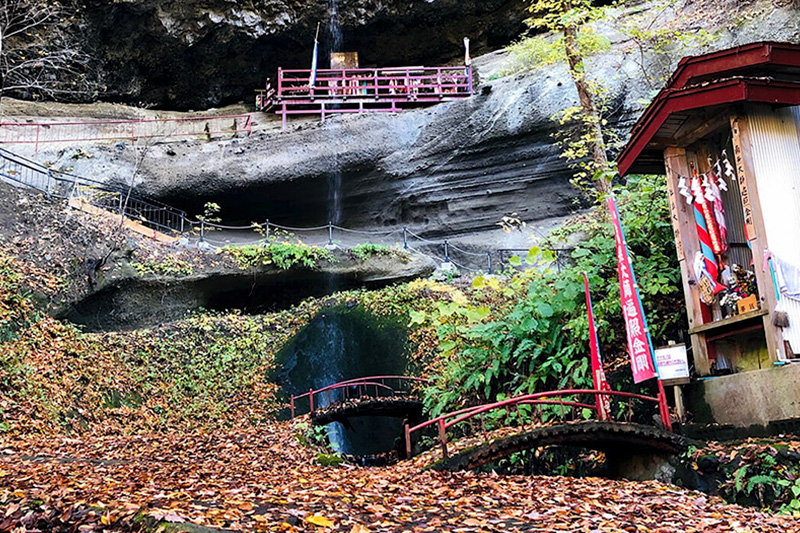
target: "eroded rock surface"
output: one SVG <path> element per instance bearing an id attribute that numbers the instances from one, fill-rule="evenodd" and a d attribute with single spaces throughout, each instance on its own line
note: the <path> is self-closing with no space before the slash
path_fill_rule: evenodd
<path id="1" fill-rule="evenodd" d="M 373 257 L 363 261 L 354 258 L 346 251 L 337 251 L 335 263 L 324 262 L 315 268 L 294 267 L 284 270 L 274 267 L 264 267 L 244 270 L 223 266 L 201 269 L 193 275 L 137 275 L 121 261 L 99 279 L 97 287 L 83 298 L 63 308 L 59 315 L 92 330 L 109 330 L 137 328 L 173 321 L 185 317 L 188 312 L 201 308 L 212 310 L 242 310 L 246 312 L 267 312 L 286 308 L 312 296 L 324 296 L 335 290 L 346 290 L 356 288 L 378 288 L 391 283 L 407 281 L 432 273 L 435 267 L 434 263 L 425 257 L 417 255 L 401 258 L 397 256 Z"/>
<path id="2" fill-rule="evenodd" d="M 471 235 L 481 251 L 499 247 L 523 248 L 531 244 L 522 238 L 508 244 L 505 237 L 491 231 L 504 214 L 517 213 L 521 219 L 545 227 L 580 208 L 579 193 L 568 183 L 572 175 L 551 135 L 559 129 L 568 133 L 572 125 L 556 123 L 553 114 L 578 103 L 573 83 L 564 65 L 507 76 L 501 75 L 508 66 L 505 52 L 494 52 L 475 59 L 476 78 L 480 80 L 474 98 L 391 114 L 336 116 L 321 124 L 313 119 L 292 121 L 287 131 L 281 131 L 274 116 L 255 114 L 256 131 L 248 138 L 161 144 L 143 148 L 125 144 L 84 148 L 93 158 L 73 160 L 75 149 L 39 155 L 57 165 L 73 167 L 78 174 L 125 183 L 135 176 L 135 190 L 187 210 L 192 215 L 201 214 L 206 201 L 220 204 L 225 221 L 244 224 L 268 220 L 290 226 L 322 225 L 332 220 L 350 228 L 385 230 L 407 228 L 428 237 Z M 631 19 L 661 6 L 652 2 L 635 3 L 598 29 L 611 40 L 611 50 L 588 60 L 592 76 L 604 80 L 610 100 L 608 107 L 609 130 L 624 139 L 649 98 L 682 55 L 724 48 L 748 42 L 773 39 L 800 40 L 800 18 L 796 7 L 756 2 L 740 14 L 717 9 L 705 16 L 687 3 L 677 4 L 687 35 L 702 29 L 715 37 L 699 47 L 677 47 L 662 54 L 642 55 L 629 37 L 618 31 L 620 19 Z M 410 3 L 405 7 L 389 2 L 340 2 L 346 27 L 360 29 L 352 35 L 369 35 L 368 26 L 380 18 L 402 26 L 405 17 L 440 14 L 462 34 L 459 24 L 482 9 L 498 12 L 481 18 L 490 32 L 509 25 L 491 18 L 501 13 L 522 17 L 512 2 L 456 2 L 439 0 Z M 139 0 L 113 4 L 113 9 L 167 9 L 156 0 Z M 376 54 L 374 62 L 384 64 L 416 57 L 384 55 L 366 43 L 356 43 L 360 52 Z M 177 58 L 173 71 L 176 79 L 199 80 L 203 75 L 187 76 L 178 66 L 193 64 L 187 58 Z M 440 51 L 438 31 L 426 31 L 425 50 Z M 185 24 L 201 13 L 200 2 L 187 2 Z M 665 14 L 652 28 L 668 30 L 677 23 Z M 381 29 L 377 42 L 390 42 L 394 26 Z M 227 73 L 215 72 L 215 84 L 232 83 Z M 304 8 L 328 9 L 322 1 L 303 3 Z M 221 62 L 213 54 L 202 57 L 212 66 Z M 223 25 L 243 20 L 232 15 L 218 22 Z M 446 12 L 457 4 L 461 11 Z M 335 183 L 342 185 L 334 195 Z"/>
<path id="3" fill-rule="evenodd" d="M 527 3 L 523 0 L 254 0 L 245 2 L 230 0 L 129 0 L 118 2 L 99 0 L 82 0 L 85 5 L 84 13 L 103 74 L 107 98 L 179 109 L 201 109 L 252 98 L 254 88 L 262 87 L 267 76 L 274 76 L 278 68 L 309 68 L 316 26 L 321 23 L 321 57 L 325 59 L 332 39 L 330 25 L 332 6 L 336 5 L 344 50 L 359 50 L 362 65 L 441 64 L 463 56 L 463 37 L 470 36 L 475 53 L 494 50 L 511 42 L 523 29 Z"/>

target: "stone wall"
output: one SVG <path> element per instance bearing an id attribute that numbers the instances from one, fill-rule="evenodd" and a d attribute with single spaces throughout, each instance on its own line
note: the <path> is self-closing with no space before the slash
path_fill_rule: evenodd
<path id="1" fill-rule="evenodd" d="M 773 421 L 800 417 L 800 363 L 784 366 L 711 378 L 693 383 L 684 388 L 688 410 L 693 414 L 695 423 L 707 423 L 728 424 L 739 427 L 755 425 L 765 426 Z"/>

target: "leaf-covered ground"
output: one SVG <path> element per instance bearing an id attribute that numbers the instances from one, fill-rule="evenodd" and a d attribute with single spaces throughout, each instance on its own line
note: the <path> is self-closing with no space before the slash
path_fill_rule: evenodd
<path id="1" fill-rule="evenodd" d="M 315 450 L 301 444 L 296 427 L 270 418 L 281 402 L 268 378 L 278 349 L 326 304 L 361 305 L 374 314 L 409 317 L 412 358 L 425 375 L 435 376 L 458 361 L 455 351 L 442 349 L 443 340 L 454 346 L 467 328 L 508 312 L 525 291 L 524 278 L 508 287 L 474 287 L 418 282 L 374 292 L 345 292 L 324 300 L 310 300 L 290 310 L 263 316 L 196 314 L 185 320 L 147 330 L 92 335 L 47 316 L 44 303 L 64 292 L 85 273 L 66 259 L 89 253 L 84 241 L 97 244 L 97 255 L 108 252 L 102 228 L 65 240 L 43 237 L 41 231 L 23 234 L 20 220 L 7 219 L 8 236 L 0 247 L 0 531 L 87 531 L 95 529 L 137 530 L 184 523 L 235 530 L 376 532 L 381 531 L 800 531 L 793 520 L 725 504 L 721 500 L 654 482 L 634 483 L 600 480 L 422 472 L 420 460 L 380 469 L 319 465 Z M 747 475 L 771 476 L 769 453 L 758 449 Z M 737 485 L 760 495 L 761 485 L 742 475 Z M 458 384 L 444 380 L 438 390 L 456 389 Z M 141 256 L 142 262 L 156 264 L 161 256 Z M 782 478 L 793 482 L 794 469 Z M 739 462 L 729 470 L 742 472 Z"/>
<path id="2" fill-rule="evenodd" d="M 732 531 L 787 532 L 800 531 L 798 522 L 786 517 L 768 516 L 751 509 L 724 504 L 721 500 L 654 482 L 636 483 L 587 478 L 500 476 L 488 474 L 422 472 L 409 462 L 382 469 L 349 466 L 327 467 L 316 465 L 314 451 L 301 444 L 291 423 L 273 423 L 259 430 L 82 438 L 4 437 L 0 459 L 0 530 L 46 530 L 139 529 L 158 520 L 165 524 L 186 522 L 231 530 L 385 532 L 571 531 L 712 532 Z"/>

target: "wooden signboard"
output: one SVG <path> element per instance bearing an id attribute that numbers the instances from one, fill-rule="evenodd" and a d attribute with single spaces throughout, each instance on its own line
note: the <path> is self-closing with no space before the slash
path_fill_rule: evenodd
<path id="1" fill-rule="evenodd" d="M 749 191 L 747 175 L 745 169 L 741 140 L 741 134 L 739 124 L 740 117 L 731 117 L 732 136 L 735 159 L 735 168 L 740 191 L 744 214 L 744 219 L 747 232 L 747 238 L 751 241 L 756 238 L 755 224 L 753 218 L 753 208 L 751 202 L 751 195 Z"/>
<path id="2" fill-rule="evenodd" d="M 331 69 L 354 69 L 359 68 L 359 63 L 358 52 L 331 52 L 330 57 Z"/>
<path id="3" fill-rule="evenodd" d="M 668 173 L 667 178 L 667 190 L 669 203 L 670 215 L 674 234 L 677 256 L 679 261 L 685 260 L 685 254 L 683 242 L 683 237 L 681 233 L 681 224 L 679 216 L 679 207 L 678 202 L 680 196 L 677 191 L 677 185 L 675 182 L 675 176 Z"/>

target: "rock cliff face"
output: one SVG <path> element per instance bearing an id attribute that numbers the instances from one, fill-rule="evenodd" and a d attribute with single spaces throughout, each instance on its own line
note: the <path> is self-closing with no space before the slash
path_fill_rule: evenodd
<path id="1" fill-rule="evenodd" d="M 124 182 L 136 175 L 136 190 L 198 214 L 206 201 L 220 203 L 226 222 L 270 221 L 295 226 L 323 224 L 335 219 L 344 226 L 374 229 L 404 226 L 428 236 L 488 232 L 504 214 L 517 212 L 523 220 L 544 223 L 575 211 L 577 192 L 569 184 L 570 174 L 550 135 L 559 127 L 551 118 L 555 112 L 576 104 L 575 90 L 567 70 L 561 65 L 517 75 L 499 76 L 508 57 L 501 51 L 480 56 L 474 63 L 480 83 L 474 98 L 390 115 L 337 116 L 321 124 L 314 120 L 294 121 L 286 132 L 277 127 L 274 116 L 254 115 L 260 131 L 247 138 L 209 142 L 185 142 L 150 146 L 139 168 L 136 163 L 143 149 L 125 145 L 85 148 L 95 157 L 73 161 L 70 152 L 52 155 L 81 174 Z M 646 72 L 656 88 L 681 56 L 759 40 L 800 40 L 800 17 L 796 8 L 757 2 L 740 20 L 725 12 L 712 22 L 706 14 L 700 18 L 717 37 L 703 47 L 674 49 L 670 59 L 648 56 L 644 64 L 635 46 L 609 24 L 599 29 L 611 39 L 611 51 L 590 60 L 590 71 L 605 82 L 611 96 L 609 124 L 624 138 L 652 91 L 642 74 Z M 397 4 L 341 1 L 343 12 L 349 12 L 350 27 L 373 28 L 381 39 L 388 39 L 394 29 L 378 32 L 377 20 L 411 21 L 414 17 L 438 13 L 449 21 L 456 4 L 463 7 L 459 20 L 470 21 L 485 7 L 485 42 L 504 25 L 491 17 L 514 15 L 522 19 L 518 3 L 493 1 L 455 3 L 443 0 Z M 380 53 L 362 43 L 360 50 L 376 56 L 369 61 L 410 61 L 415 57 Z M 181 5 L 139 0 L 114 4 L 139 9 Z M 620 14 L 629 18 L 655 8 L 646 1 Z M 424 49 L 439 53 L 436 31 L 428 31 Z M 298 7 L 291 20 L 317 20 Z M 498 247 L 496 233 L 475 242 Z M 215 73 L 216 84 L 233 83 L 220 70 Z M 303 4 L 304 8 L 325 11 L 325 3 Z M 282 33 L 274 38 L 288 46 L 291 39 Z M 196 19 L 199 3 L 186 1 Z M 453 23 L 459 34 L 470 33 L 465 26 Z M 688 3 L 681 8 L 688 14 L 697 11 Z M 204 62 L 215 65 L 221 62 L 204 56 Z M 336 195 L 332 186 L 338 182 L 342 186 Z M 228 26 L 239 16 L 219 23 Z M 185 34 L 199 36 L 202 31 L 194 30 Z M 175 28 L 175 38 L 185 35 Z"/>
<path id="2" fill-rule="evenodd" d="M 336 254 L 337 262 L 332 264 L 326 263 L 315 269 L 296 267 L 286 270 L 271 267 L 243 270 L 228 268 L 214 268 L 188 276 L 138 276 L 122 261 L 117 261 L 107 275 L 100 276 L 96 287 L 82 299 L 73 302 L 54 314 L 60 318 L 66 318 L 91 330 L 111 330 L 136 328 L 177 320 L 186 316 L 187 312 L 200 308 L 223 311 L 237 309 L 250 313 L 261 313 L 287 308 L 306 298 L 326 296 L 332 289 L 341 290 L 360 288 L 372 289 L 429 275 L 436 266 L 427 258 L 417 255 L 410 255 L 408 259 L 373 257 L 365 261 L 356 260 L 349 252 L 338 250 Z"/>
<path id="3" fill-rule="evenodd" d="M 524 0 L 131 0 L 109 2 L 105 0 L 81 0 L 84 4 L 84 13 L 93 48 L 98 56 L 107 90 L 105 98 L 179 109 L 201 109 L 251 98 L 255 88 L 262 87 L 267 76 L 274 76 L 277 68 L 309 68 L 316 25 L 321 22 L 321 58 L 328 57 L 329 44 L 335 39 L 329 22 L 333 19 L 341 30 L 341 49 L 359 51 L 362 65 L 442 64 L 463 57 L 463 37 L 470 36 L 476 53 L 494 50 L 507 44 L 521 33 L 526 5 Z"/>
<path id="4" fill-rule="evenodd" d="M 265 220 L 293 226 L 320 225 L 336 219 L 341 225 L 358 228 L 391 228 L 404 226 L 427 235 L 463 234 L 493 228 L 503 214 L 516 212 L 528 222 L 567 215 L 576 208 L 576 192 L 569 183 L 570 173 L 554 147 L 551 135 L 556 126 L 549 117 L 570 99 L 569 76 L 563 69 L 546 74 L 508 77 L 484 84 L 474 98 L 393 114 L 338 116 L 321 125 L 314 122 L 299 122 L 286 130 L 261 131 L 247 138 L 214 142 L 186 142 L 150 146 L 138 170 L 137 190 L 198 215 L 206 201 L 220 204 L 226 223 L 246 223 Z M 93 159 L 69 161 L 77 173 L 108 177 L 123 182 L 132 175 L 141 149 L 122 145 L 92 148 Z M 333 183 L 341 182 L 339 194 L 340 214 L 333 213 Z M 488 67 L 499 58 L 492 56 L 477 62 Z"/>

